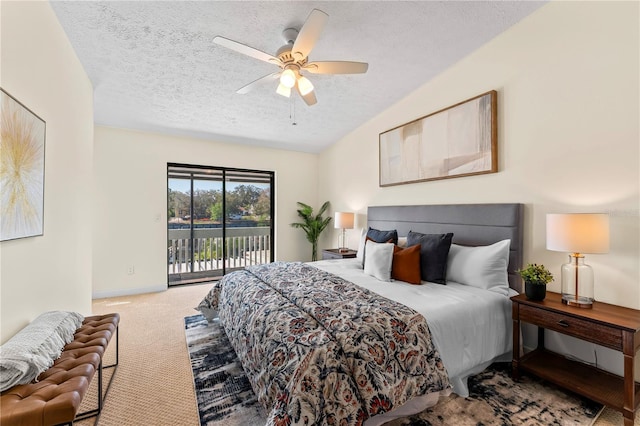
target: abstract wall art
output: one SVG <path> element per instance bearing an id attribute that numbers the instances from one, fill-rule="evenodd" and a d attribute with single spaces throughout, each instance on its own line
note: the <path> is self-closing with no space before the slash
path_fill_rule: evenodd
<path id="1" fill-rule="evenodd" d="M 387 186 L 497 172 L 497 91 L 490 91 L 379 134 L 379 186 Z"/>
<path id="2" fill-rule="evenodd" d="M 43 235 L 45 143 L 46 123 L 34 113 L 5 91 L 0 88 L 0 241 Z"/>

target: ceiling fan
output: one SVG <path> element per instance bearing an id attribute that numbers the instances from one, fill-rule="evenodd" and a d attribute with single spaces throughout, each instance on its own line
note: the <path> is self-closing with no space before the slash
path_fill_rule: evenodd
<path id="1" fill-rule="evenodd" d="M 314 46 L 328 19 L 328 15 L 324 12 L 317 9 L 313 9 L 300 30 L 289 28 L 282 31 L 286 44 L 279 49 L 274 56 L 243 44 L 217 35 L 213 41 L 217 44 L 251 57 L 279 66 L 281 70 L 262 77 L 237 90 L 238 94 L 246 94 L 259 84 L 279 78 L 279 84 L 276 93 L 289 98 L 294 87 L 309 107 L 317 102 L 313 85 L 310 80 L 303 75 L 302 71 L 314 74 L 351 74 L 366 73 L 369 64 L 363 62 L 337 61 L 308 62 L 308 56 Z"/>

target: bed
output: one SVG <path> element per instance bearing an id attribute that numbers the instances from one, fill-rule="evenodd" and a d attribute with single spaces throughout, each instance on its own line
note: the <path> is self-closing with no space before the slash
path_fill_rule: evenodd
<path id="1" fill-rule="evenodd" d="M 396 281 L 380 281 L 364 273 L 361 258 L 313 262 L 309 264 L 277 262 L 269 265 L 259 265 L 229 274 L 215 285 L 199 307 L 207 317 L 218 315 L 257 395 L 267 412 L 267 425 L 312 424 L 379 425 L 391 419 L 421 411 L 453 391 L 461 395 L 467 395 L 466 378 L 482 370 L 496 360 L 508 360 L 511 356 L 511 303 L 508 297 L 520 291 L 521 282 L 516 272 L 522 265 L 523 204 L 468 204 L 464 205 L 384 206 L 368 208 L 368 228 L 397 231 L 398 236 L 452 234 L 446 285 L 423 282 L 417 285 Z M 375 250 L 388 248 L 389 244 L 366 242 L 372 260 Z"/>

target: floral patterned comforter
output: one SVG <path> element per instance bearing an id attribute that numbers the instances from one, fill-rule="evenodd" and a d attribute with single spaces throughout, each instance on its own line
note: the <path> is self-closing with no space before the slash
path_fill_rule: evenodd
<path id="1" fill-rule="evenodd" d="M 218 310 L 220 319 L 258 398 L 268 413 L 268 425 L 362 425 L 367 418 L 395 409 L 415 397 L 450 388 L 448 376 L 439 355 L 432 342 L 426 320 L 414 310 L 359 287 L 339 277 L 305 264 L 277 262 L 271 264 L 255 266 L 229 274 L 214 286 L 201 305 Z"/>

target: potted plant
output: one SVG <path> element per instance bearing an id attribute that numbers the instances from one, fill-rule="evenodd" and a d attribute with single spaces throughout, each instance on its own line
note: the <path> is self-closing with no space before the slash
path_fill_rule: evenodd
<path id="1" fill-rule="evenodd" d="M 535 264 L 529 264 L 523 269 L 517 271 L 518 273 L 523 279 L 525 283 L 525 293 L 528 299 L 542 301 L 546 296 L 546 284 L 553 281 L 553 275 L 544 265 L 540 265 L 533 263 Z"/>
<path id="2" fill-rule="evenodd" d="M 312 261 L 317 261 L 317 244 L 319 236 L 329 223 L 332 217 L 323 218 L 322 215 L 329 207 L 329 201 L 326 201 L 315 216 L 313 213 L 313 208 L 301 202 L 297 202 L 299 208 L 297 211 L 298 215 L 303 221 L 299 223 L 291 223 L 290 225 L 295 228 L 300 228 L 305 231 L 307 239 L 312 245 Z"/>

